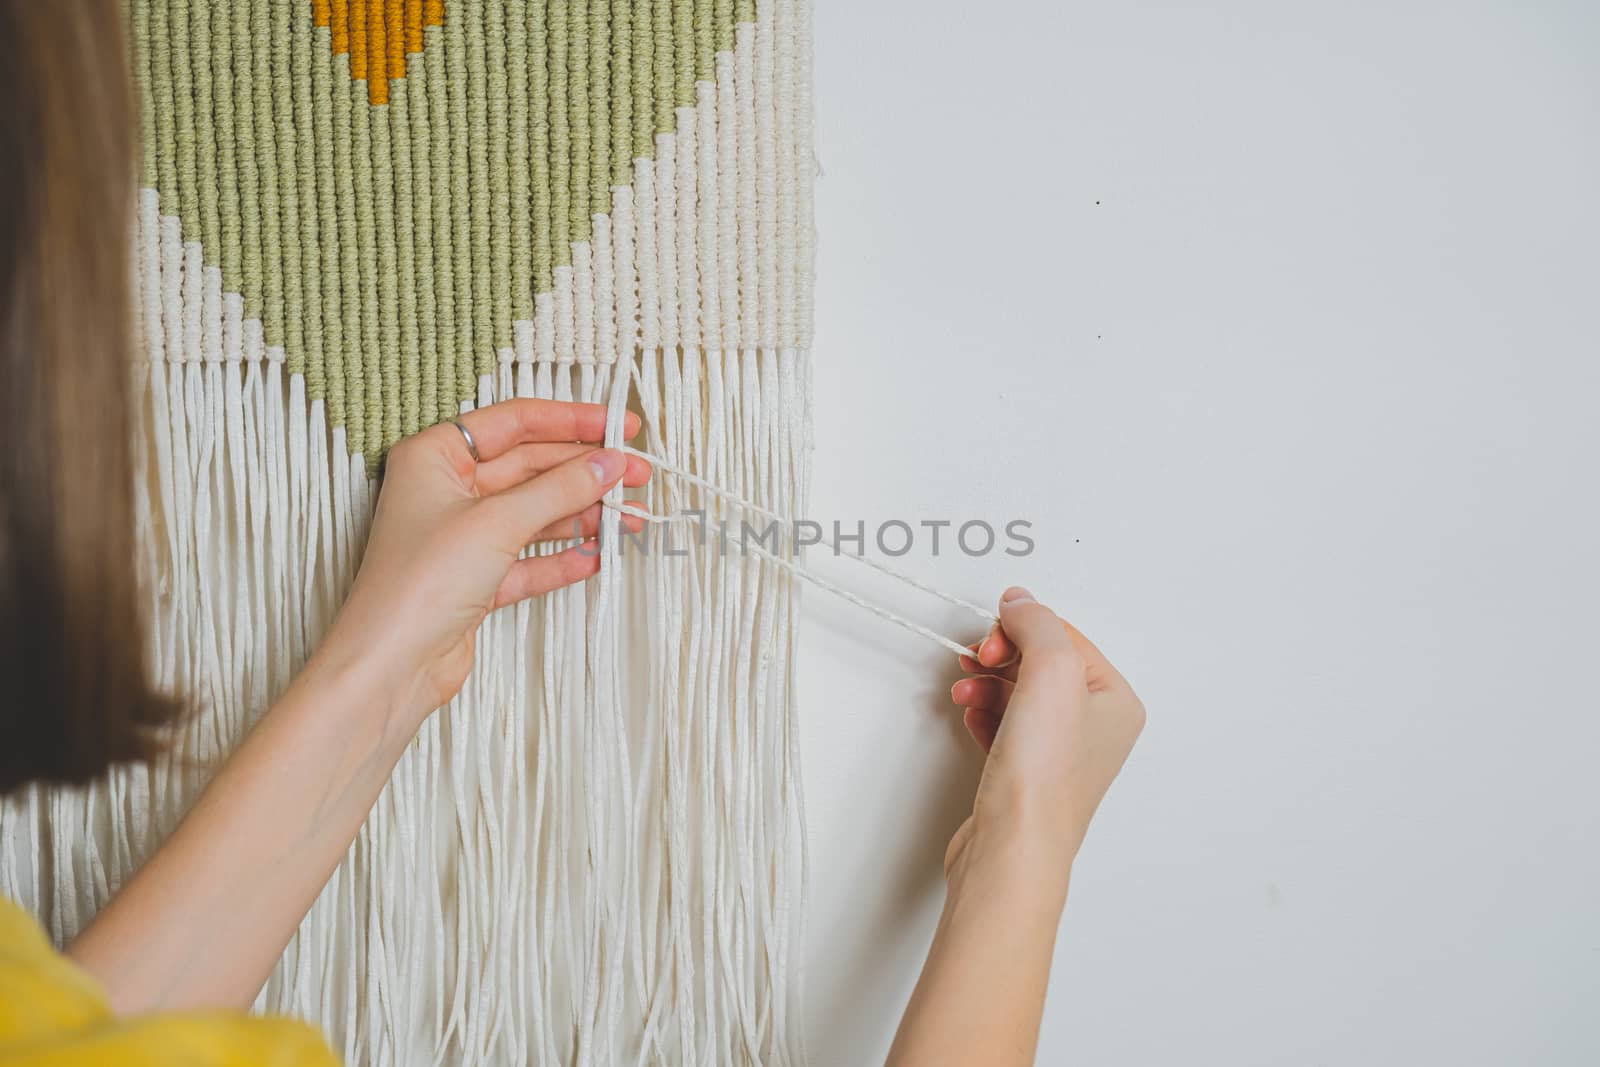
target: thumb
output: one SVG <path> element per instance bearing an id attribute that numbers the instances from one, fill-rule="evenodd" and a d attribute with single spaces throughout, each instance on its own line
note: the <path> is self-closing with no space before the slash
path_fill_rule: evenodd
<path id="1" fill-rule="evenodd" d="M 497 528 L 511 539 L 507 547 L 518 549 L 536 539 L 539 532 L 559 519 L 579 513 L 597 501 L 623 477 L 627 464 L 626 455 L 615 449 L 600 449 L 573 458 L 534 478 L 486 498 L 483 505 Z"/>
<path id="2" fill-rule="evenodd" d="M 1000 623 L 1007 637 L 1016 644 L 1020 654 L 1019 683 L 1028 675 L 1060 672 L 1063 676 L 1075 673 L 1080 679 L 1083 672 L 1083 660 L 1061 620 L 1051 610 L 1036 602 L 1027 590 L 1021 587 L 1010 587 L 1002 596 L 1000 607 Z"/>

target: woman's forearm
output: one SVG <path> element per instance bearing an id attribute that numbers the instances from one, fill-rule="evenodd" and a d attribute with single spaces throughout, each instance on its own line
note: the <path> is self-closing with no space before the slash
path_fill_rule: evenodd
<path id="1" fill-rule="evenodd" d="M 888 1058 L 889 1067 L 959 1067 L 980 1063 L 988 1067 L 1022 1067 L 1032 1064 L 1059 921 L 1067 892 L 1069 866 L 1037 850 L 1019 835 L 986 839 L 975 833 L 951 868 L 946 902 L 929 954 Z"/>
<path id="2" fill-rule="evenodd" d="M 69 954 L 104 985 L 115 1011 L 127 1014 L 170 1008 L 249 1007 L 292 935 L 356 835 L 411 737 L 410 716 L 391 714 L 401 698 L 376 665 L 327 653 L 315 659 L 224 765 L 175 832 L 71 945 Z"/>

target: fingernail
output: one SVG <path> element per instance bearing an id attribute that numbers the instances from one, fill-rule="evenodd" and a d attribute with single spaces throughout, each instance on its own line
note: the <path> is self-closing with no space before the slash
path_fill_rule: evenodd
<path id="1" fill-rule="evenodd" d="M 599 483 L 609 485 L 622 478 L 626 467 L 626 456 L 619 451 L 612 449 L 600 449 L 590 455 L 589 465 Z"/>
<path id="2" fill-rule="evenodd" d="M 1009 604 L 1030 603 L 1034 601 L 1032 594 L 1025 588 L 1018 586 L 1014 586 L 1007 589 L 1003 594 L 1001 600 L 1002 604 Z"/>
<path id="3" fill-rule="evenodd" d="M 958 704 L 964 703 L 961 697 L 957 696 L 957 691 L 966 680 L 962 679 L 953 684 L 950 691 L 952 701 Z"/>

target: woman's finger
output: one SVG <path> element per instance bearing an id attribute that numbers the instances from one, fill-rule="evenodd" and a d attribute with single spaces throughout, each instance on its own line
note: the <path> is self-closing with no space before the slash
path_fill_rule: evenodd
<path id="1" fill-rule="evenodd" d="M 553 555 L 522 558 L 512 564 L 497 591 L 491 611 L 585 580 L 600 570 L 600 556 L 593 543 L 586 545 L 578 545 Z"/>
<path id="2" fill-rule="evenodd" d="M 992 675 L 1015 682 L 1017 674 L 1018 659 L 1013 646 L 1009 659 L 999 666 L 992 667 L 984 665 L 983 658 L 994 659 L 995 636 L 999 631 L 997 626 L 983 641 L 968 646 L 972 651 L 972 655 L 964 655 L 959 658 L 961 668 L 969 674 Z"/>
<path id="3" fill-rule="evenodd" d="M 951 688 L 951 698 L 957 704 L 969 707 L 976 707 L 1002 715 L 1009 701 L 1014 687 L 1010 681 L 991 675 L 979 675 L 957 681 Z"/>
<path id="4" fill-rule="evenodd" d="M 1020 587 L 1012 587 L 1003 594 L 1000 609 L 1002 624 L 1010 641 L 1016 646 L 1020 658 L 1018 677 L 1022 679 L 1024 668 L 1029 675 L 1050 676 L 1052 683 L 1063 682 L 1081 683 L 1084 676 L 1084 661 L 1069 633 L 1058 616 L 1036 601 L 1028 591 Z"/>
<path id="5" fill-rule="evenodd" d="M 599 536 L 603 505 L 597 503 L 576 514 L 549 525 L 534 538 L 534 542 L 543 542 L 567 540 L 585 540 Z M 643 530 L 647 520 L 634 512 L 649 510 L 639 501 L 627 501 L 630 511 L 623 511 L 620 515 L 621 524 L 630 532 L 637 533 Z"/>
<path id="6" fill-rule="evenodd" d="M 607 407 L 600 404 L 587 404 L 538 399 L 518 398 L 480 408 L 459 416 L 459 420 L 467 429 L 476 444 L 480 463 L 491 461 L 520 444 L 531 442 L 600 442 L 605 436 Z M 624 428 L 624 437 L 632 437 L 639 429 L 639 419 L 629 412 Z M 440 429 L 465 440 L 456 427 L 440 424 Z"/>
<path id="7" fill-rule="evenodd" d="M 986 754 L 991 751 L 998 731 L 1000 720 L 999 716 L 981 708 L 969 707 L 964 710 L 963 722 L 969 732 Z"/>
<path id="8" fill-rule="evenodd" d="M 1017 657 L 1016 647 L 996 622 L 978 648 L 978 661 L 987 668 L 1005 668 L 1015 664 Z"/>
<path id="9" fill-rule="evenodd" d="M 475 488 L 480 496 L 489 496 L 509 489 L 576 457 L 594 451 L 595 445 L 571 442 L 539 442 L 516 445 L 494 459 L 477 465 L 475 472 Z M 629 455 L 623 485 L 631 487 L 643 486 L 649 479 L 652 471 L 647 461 Z"/>
<path id="10" fill-rule="evenodd" d="M 613 449 L 598 449 L 563 463 L 547 472 L 498 494 L 480 500 L 476 505 L 477 513 L 491 526 L 496 545 L 504 551 L 516 552 L 536 539 L 540 532 L 567 516 L 578 514 L 619 483 L 626 469 L 626 455 Z"/>

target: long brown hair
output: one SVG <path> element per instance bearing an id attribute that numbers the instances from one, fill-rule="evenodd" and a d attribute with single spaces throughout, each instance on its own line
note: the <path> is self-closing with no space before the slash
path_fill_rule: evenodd
<path id="1" fill-rule="evenodd" d="M 82 782 L 115 763 L 147 757 L 175 705 L 151 689 L 135 567 L 130 395 L 129 246 L 135 175 L 131 89 L 116 0 L 0 0 L 0 793 L 32 780 Z"/>

